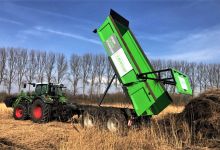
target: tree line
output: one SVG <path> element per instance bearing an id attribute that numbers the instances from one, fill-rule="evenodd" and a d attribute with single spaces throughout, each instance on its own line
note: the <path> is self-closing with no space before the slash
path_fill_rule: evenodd
<path id="1" fill-rule="evenodd" d="M 107 57 L 103 54 L 95 54 L 88 53 L 81 55 L 75 54 L 71 54 L 70 59 L 62 53 L 58 53 L 43 51 L 30 50 L 22 48 L 0 48 L 0 85 L 6 87 L 7 93 L 11 94 L 13 86 L 17 87 L 17 92 L 21 91 L 23 83 L 32 82 L 39 82 L 68 83 L 69 87 L 71 85 L 72 92 L 74 96 L 80 93 L 83 97 L 86 96 L 98 95 L 102 94 L 103 90 L 109 83 L 111 79 L 114 74 L 114 72 L 109 62 Z M 174 68 L 186 74 L 190 77 L 191 83 L 192 88 L 194 92 L 201 92 L 209 88 L 219 88 L 220 84 L 220 64 L 197 63 L 184 61 L 164 60 L 156 59 L 158 60 L 151 60 L 152 65 L 156 70 L 168 68 Z M 176 90 L 172 87 L 166 86 L 169 92 L 173 92 Z M 119 82 L 115 79 L 113 87 L 118 88 Z"/>

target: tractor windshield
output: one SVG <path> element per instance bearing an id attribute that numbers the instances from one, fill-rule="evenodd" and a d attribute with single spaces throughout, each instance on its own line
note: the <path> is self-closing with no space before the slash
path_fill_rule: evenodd
<path id="1" fill-rule="evenodd" d="M 37 84 L 35 91 L 36 95 L 40 95 L 47 94 L 48 89 L 48 85 L 46 84 L 39 84 L 38 86 Z"/>

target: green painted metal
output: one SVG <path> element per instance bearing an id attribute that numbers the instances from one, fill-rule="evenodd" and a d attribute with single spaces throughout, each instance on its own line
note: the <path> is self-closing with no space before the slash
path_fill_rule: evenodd
<path id="1" fill-rule="evenodd" d="M 26 93 L 22 90 L 19 94 L 14 102 L 13 101 L 12 107 L 16 107 L 19 103 L 24 102 L 31 102 L 33 97 L 32 96 L 28 96 L 27 93 Z"/>
<path id="2" fill-rule="evenodd" d="M 25 102 L 32 103 L 34 99 L 40 99 L 46 103 L 50 103 L 50 104 L 54 103 L 55 98 L 59 102 L 63 104 L 67 103 L 68 101 L 68 100 L 64 95 L 61 85 L 57 85 L 41 84 L 36 84 L 36 87 L 34 92 L 31 93 L 33 94 L 28 94 L 26 93 L 22 90 L 19 94 L 14 102 L 13 101 L 12 107 L 14 107 L 18 105 L 20 103 Z M 54 88 L 54 92 L 56 92 L 53 94 L 50 92 L 51 88 Z"/>
<path id="3" fill-rule="evenodd" d="M 182 94 L 187 94 L 192 95 L 192 91 L 189 78 L 188 76 L 174 69 L 172 69 L 172 74 L 173 72 L 174 79 L 176 83 L 176 87 L 178 92 Z"/>
<path id="4" fill-rule="evenodd" d="M 124 91 L 127 93 L 133 104 L 135 110 L 138 116 L 143 115 L 154 115 L 159 113 L 170 104 L 172 100 L 162 84 L 153 80 L 146 80 L 144 81 L 137 78 L 137 75 L 143 73 L 150 72 L 154 71 L 150 63 L 139 44 L 135 38 L 129 27 L 129 22 L 118 14 L 112 10 L 111 9 L 110 15 L 106 19 L 102 25 L 96 30 L 105 48 L 110 60 L 119 80 L 122 83 Z M 148 76 L 156 79 L 156 74 L 152 74 Z"/>

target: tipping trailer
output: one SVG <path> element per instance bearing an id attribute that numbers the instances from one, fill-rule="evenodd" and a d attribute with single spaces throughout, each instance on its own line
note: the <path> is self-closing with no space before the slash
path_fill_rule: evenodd
<path id="1" fill-rule="evenodd" d="M 154 70 L 150 62 L 129 27 L 129 21 L 113 10 L 110 10 L 110 14 L 99 28 L 94 30 L 93 32 L 98 34 L 106 50 L 110 62 L 116 74 L 112 78 L 110 83 L 107 87 L 98 105 L 67 104 L 68 108 L 71 108 L 71 114 L 79 116 L 78 118 L 71 120 L 74 122 L 80 122 L 83 127 L 103 126 L 109 130 L 115 132 L 124 133 L 129 127 L 138 125 L 148 123 L 151 116 L 159 114 L 163 110 L 170 104 L 172 103 L 172 99 L 164 86 L 166 84 L 176 86 L 178 93 L 187 94 L 192 95 L 192 90 L 190 86 L 190 82 L 188 76 L 174 69 L 170 68 L 162 70 Z M 133 108 L 125 108 L 107 107 L 101 105 L 115 77 L 120 81 L 124 92 L 131 101 L 133 105 Z M 43 102 L 47 104 L 47 101 Z M 34 103 L 33 99 L 32 103 Z"/>
<path id="2" fill-rule="evenodd" d="M 164 84 L 168 84 L 176 86 L 179 93 L 186 94 L 192 94 L 192 90 L 190 86 L 190 82 L 188 76 L 174 69 L 169 68 L 169 69 L 155 71 L 129 27 L 129 23 L 130 22 L 111 9 L 110 14 L 104 22 L 98 29 L 93 31 L 98 34 L 105 48 L 108 55 L 109 59 L 116 74 L 123 87 L 124 92 L 126 93 L 132 102 L 137 116 L 146 115 L 157 115 L 173 101 L 164 87 Z"/>
<path id="3" fill-rule="evenodd" d="M 169 105 L 173 101 L 164 86 L 166 84 L 176 86 L 178 93 L 193 95 L 188 76 L 175 69 L 170 68 L 162 70 L 154 70 L 151 64 L 129 27 L 129 21 L 113 10 L 110 10 L 110 14 L 99 28 L 94 30 L 93 32 L 98 34 L 104 46 L 110 62 L 115 72 L 115 74 L 112 79 L 98 105 L 99 106 L 77 106 L 81 108 L 80 112 L 83 112 L 81 121 L 83 126 L 87 127 L 101 124 L 111 131 L 115 131 L 124 132 L 130 126 L 144 124 L 149 122 L 149 118 L 153 115 L 157 115 Z M 131 101 L 133 105 L 133 109 L 108 107 L 100 106 L 115 77 L 120 81 L 124 92 Z"/>
<path id="4" fill-rule="evenodd" d="M 127 124 L 130 120 L 132 123 L 132 118 L 146 118 L 148 116 L 157 115 L 169 105 L 172 101 L 172 100 L 169 94 L 165 89 L 164 84 L 168 84 L 176 86 L 177 90 L 179 93 L 192 95 L 192 90 L 190 86 L 190 82 L 188 76 L 176 70 L 171 68 L 162 70 L 154 70 L 150 62 L 129 27 L 129 21 L 123 17 L 113 10 L 110 10 L 110 14 L 99 28 L 94 30 L 94 33 L 98 33 L 99 36 L 105 48 L 110 62 L 115 72 L 115 74 L 112 79 L 112 82 L 116 75 L 118 79 L 122 85 L 124 92 L 131 101 L 134 109 L 128 113 L 124 111 Z M 108 88 L 111 86 L 109 85 L 106 90 L 103 97 L 99 104 L 100 107 Z"/>

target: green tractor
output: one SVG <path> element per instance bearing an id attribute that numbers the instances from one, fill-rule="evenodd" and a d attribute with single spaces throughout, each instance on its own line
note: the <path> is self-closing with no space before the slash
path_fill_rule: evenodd
<path id="1" fill-rule="evenodd" d="M 13 107 L 13 115 L 14 119 L 19 120 L 26 120 L 30 118 L 33 122 L 39 123 L 43 123 L 48 122 L 55 119 L 63 122 L 67 122 L 72 116 L 72 109 L 70 104 L 69 106 L 67 99 L 64 94 L 63 89 L 64 88 L 63 84 L 43 83 L 35 84 L 37 83 L 27 83 L 35 87 L 35 91 L 31 93 L 26 93 L 22 91 L 21 92 L 18 96 L 7 98 L 5 101 L 6 106 L 9 107 Z M 24 84 L 25 89 L 27 84 Z"/>

